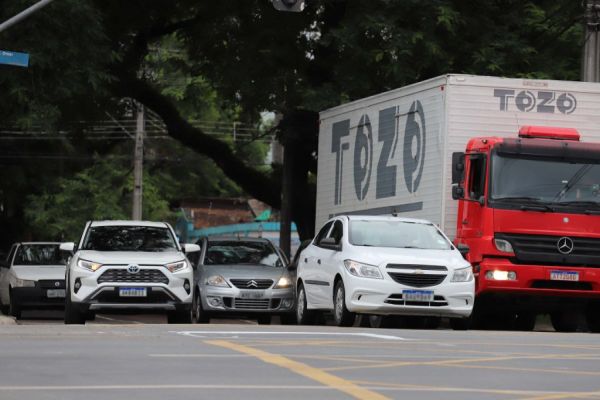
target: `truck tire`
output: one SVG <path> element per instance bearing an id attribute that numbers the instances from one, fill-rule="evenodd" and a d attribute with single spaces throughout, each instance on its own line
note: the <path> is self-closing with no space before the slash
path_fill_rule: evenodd
<path id="1" fill-rule="evenodd" d="M 85 324 L 85 314 L 82 313 L 77 306 L 72 303 L 70 297 L 70 292 L 67 290 L 65 302 L 65 311 L 64 320 L 65 324 Z"/>
<path id="2" fill-rule="evenodd" d="M 600 302 L 590 302 L 586 308 L 586 320 L 588 327 L 589 331 L 595 333 L 600 333 Z"/>
<path id="3" fill-rule="evenodd" d="M 533 331 L 535 327 L 537 314 L 529 312 L 523 312 L 521 313 L 517 313 L 514 322 L 514 329 L 520 331 Z"/>
<path id="4" fill-rule="evenodd" d="M 316 313 L 314 311 L 307 308 L 307 303 L 305 290 L 302 284 L 300 284 L 297 291 L 297 299 L 296 306 L 297 304 L 296 313 L 296 319 L 298 325 L 313 325 L 315 322 Z"/>
<path id="5" fill-rule="evenodd" d="M 349 327 L 353 325 L 355 321 L 356 315 L 355 313 L 349 311 L 346 306 L 345 299 L 345 291 L 343 281 L 339 280 L 335 285 L 334 294 L 334 321 L 337 326 Z"/>
<path id="6" fill-rule="evenodd" d="M 557 332 L 575 332 L 579 326 L 578 315 L 574 313 L 566 311 L 557 311 L 550 314 L 552 325 Z"/>

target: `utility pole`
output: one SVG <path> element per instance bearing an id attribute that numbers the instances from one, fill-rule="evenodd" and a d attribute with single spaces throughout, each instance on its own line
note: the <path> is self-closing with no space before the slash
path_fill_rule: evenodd
<path id="1" fill-rule="evenodd" d="M 11 26 L 19 22 L 49 4 L 52 0 L 42 0 L 37 3 L 33 5 L 16 15 L 1 24 L 0 25 L 0 32 L 1 32 L 7 29 Z"/>
<path id="2" fill-rule="evenodd" d="M 595 82 L 600 82 L 600 0 L 586 0 L 584 4 L 585 6 L 585 36 L 583 60 L 582 73 L 582 81 Z"/>
<path id="3" fill-rule="evenodd" d="M 143 157 L 144 143 L 145 125 L 144 108 L 142 104 L 136 102 L 136 128 L 134 154 L 134 183 L 133 196 L 132 219 L 135 220 L 142 220 L 143 185 Z"/>

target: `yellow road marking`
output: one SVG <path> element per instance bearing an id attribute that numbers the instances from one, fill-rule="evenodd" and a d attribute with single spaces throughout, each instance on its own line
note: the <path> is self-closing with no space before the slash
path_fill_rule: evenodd
<path id="1" fill-rule="evenodd" d="M 280 355 L 266 352 L 262 350 L 247 346 L 223 340 L 210 340 L 205 342 L 206 343 L 242 353 L 251 355 L 267 363 L 273 364 L 287 369 L 293 372 L 345 393 L 357 399 L 388 400 L 388 398 L 376 392 L 361 387 L 347 380 L 328 373 L 321 369 L 316 368 L 300 362 L 295 361 Z"/>

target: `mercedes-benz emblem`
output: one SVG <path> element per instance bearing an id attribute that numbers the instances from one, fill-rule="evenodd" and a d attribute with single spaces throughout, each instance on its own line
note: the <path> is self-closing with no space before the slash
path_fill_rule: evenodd
<path id="1" fill-rule="evenodd" d="M 569 254 L 573 251 L 574 247 L 574 244 L 572 239 L 568 237 L 561 237 L 557 242 L 557 247 L 558 251 L 562 254 Z"/>
<path id="2" fill-rule="evenodd" d="M 251 280 L 247 282 L 247 286 L 248 288 L 252 287 L 256 288 L 258 287 L 258 283 L 254 280 Z"/>
<path id="3" fill-rule="evenodd" d="M 140 270 L 139 266 L 134 264 L 130 264 L 132 265 L 128 265 L 127 270 L 129 273 L 134 274 L 139 272 Z"/>

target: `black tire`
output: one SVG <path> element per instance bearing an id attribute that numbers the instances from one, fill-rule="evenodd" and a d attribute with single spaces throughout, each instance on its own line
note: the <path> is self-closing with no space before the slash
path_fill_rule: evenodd
<path id="1" fill-rule="evenodd" d="M 558 311 L 550 314 L 552 325 L 557 332 L 574 332 L 578 329 L 579 325 L 578 315 L 567 311 Z"/>
<path id="2" fill-rule="evenodd" d="M 315 322 L 316 312 L 307 308 L 307 302 L 305 290 L 302 284 L 300 284 L 297 291 L 296 312 L 296 319 L 298 325 L 313 325 Z"/>
<path id="3" fill-rule="evenodd" d="M 345 299 L 345 291 L 344 286 L 341 280 L 336 283 L 334 291 L 334 321 L 337 326 L 349 327 L 353 325 L 355 321 L 356 317 L 355 313 L 349 311 L 346 306 Z"/>
<path id="4" fill-rule="evenodd" d="M 514 321 L 514 329 L 520 331 L 533 331 L 535 327 L 537 314 L 529 312 L 521 312 L 516 314 Z"/>
<path id="5" fill-rule="evenodd" d="M 10 298 L 9 309 L 9 315 L 13 316 L 16 319 L 21 319 L 21 312 L 22 310 L 21 305 L 13 298 L 12 293 L 8 293 Z"/>
<path id="6" fill-rule="evenodd" d="M 0 300 L 0 312 L 5 315 L 10 315 L 9 312 L 9 306 L 2 303 L 1 298 Z"/>
<path id="7" fill-rule="evenodd" d="M 600 302 L 590 302 L 586 308 L 586 320 L 588 327 L 589 331 L 595 333 L 600 333 Z"/>
<path id="8" fill-rule="evenodd" d="M 171 311 L 167 312 L 167 319 L 169 324 L 190 324 L 192 321 L 192 316 L 191 307 L 187 307 L 189 308 L 179 310 Z"/>
<path id="9" fill-rule="evenodd" d="M 65 307 L 65 311 L 64 320 L 65 324 L 85 324 L 85 314 L 82 313 L 78 307 L 71 302 L 69 289 L 68 288 L 66 292 Z"/>
<path id="10" fill-rule="evenodd" d="M 450 318 L 449 322 L 452 329 L 455 330 L 460 331 L 464 331 L 470 329 L 471 323 L 472 322 L 471 318 Z"/>
<path id="11" fill-rule="evenodd" d="M 192 310 L 192 322 L 194 323 L 205 324 L 210 322 L 210 317 L 203 308 L 201 299 L 200 294 L 197 289 L 196 292 L 193 303 Z"/>
<path id="12" fill-rule="evenodd" d="M 280 321 L 282 325 L 295 325 L 297 322 L 295 313 L 288 313 L 280 315 Z"/>
<path id="13" fill-rule="evenodd" d="M 369 325 L 371 328 L 394 328 L 396 324 L 395 318 L 392 316 L 373 315 L 369 315 L 368 317 Z"/>
<path id="14" fill-rule="evenodd" d="M 260 325 L 270 325 L 271 323 L 271 315 L 259 315 L 257 319 L 257 323 Z"/>

